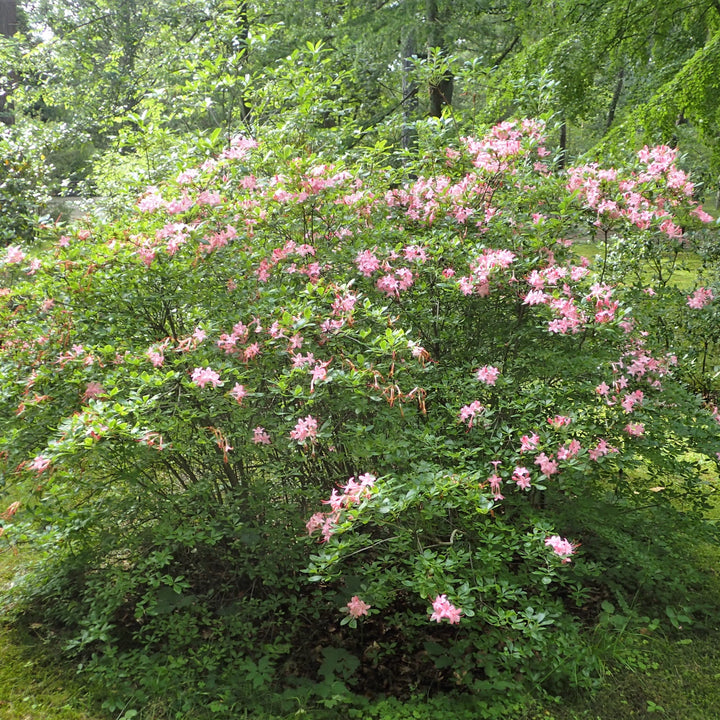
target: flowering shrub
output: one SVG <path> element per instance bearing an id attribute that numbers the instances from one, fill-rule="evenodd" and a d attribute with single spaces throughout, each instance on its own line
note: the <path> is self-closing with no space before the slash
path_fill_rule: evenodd
<path id="1" fill-rule="evenodd" d="M 524 682 L 591 685 L 598 676 L 598 656 L 582 638 L 583 620 L 594 616 L 594 598 L 659 587 L 678 577 L 668 560 L 666 576 L 614 573 L 611 565 L 639 567 L 632 555 L 655 520 L 643 514 L 649 504 L 674 522 L 680 508 L 701 508 L 708 492 L 688 451 L 714 461 L 720 448 L 717 422 L 672 376 L 678 359 L 657 346 L 633 315 L 624 287 L 599 276 L 572 248 L 580 227 L 608 217 L 650 237 L 678 238 L 679 228 L 706 221 L 664 150 L 642 151 L 640 175 L 629 170 L 572 169 L 566 181 L 547 167 L 541 122 L 507 122 L 417 163 L 412 182 L 370 152 L 347 164 L 306 153 L 286 163 L 260 141 L 238 136 L 220 156 L 144 193 L 126 218 L 61 236 L 45 251 L 9 247 L 0 261 L 3 281 L 1 461 L 7 489 L 26 503 L 3 536 L 10 542 L 32 537 L 51 552 L 53 581 L 27 590 L 75 633 L 72 648 L 95 653 L 85 665 L 96 673 L 129 678 L 121 690 L 139 697 L 153 695 L 153 658 L 172 653 L 178 692 L 188 693 L 195 677 L 211 674 L 229 704 L 248 694 L 232 674 L 251 663 L 258 685 L 323 668 L 316 648 L 339 643 L 355 655 L 346 681 L 371 686 L 398 657 L 412 670 L 413 681 L 503 692 Z M 280 658 L 294 648 L 305 648 L 307 667 L 280 670 Z M 605 182 L 629 195 L 624 205 L 603 205 L 598 195 Z M 633 528 L 620 535 L 618 522 L 632 512 Z M 330 640 L 325 628 L 340 623 L 350 626 Z M 653 182 L 652 197 L 638 185 Z"/>

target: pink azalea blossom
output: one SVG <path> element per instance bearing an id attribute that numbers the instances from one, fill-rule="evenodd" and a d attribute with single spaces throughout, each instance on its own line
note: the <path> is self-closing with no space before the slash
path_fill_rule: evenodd
<path id="1" fill-rule="evenodd" d="M 634 437 L 639 437 L 643 435 L 645 431 L 644 423 L 630 423 L 625 426 L 624 430 L 627 434 Z"/>
<path id="2" fill-rule="evenodd" d="M 91 381 L 86 387 L 85 391 L 83 395 L 83 400 L 85 401 L 103 396 L 105 394 L 105 390 L 101 384 L 95 381 Z"/>
<path id="3" fill-rule="evenodd" d="M 357 255 L 355 262 L 358 269 L 364 276 L 369 277 L 380 267 L 380 263 L 377 257 L 369 250 L 365 250 Z"/>
<path id="4" fill-rule="evenodd" d="M 493 493 L 493 500 L 501 500 L 505 498 L 501 493 L 502 482 L 502 478 L 495 473 L 488 478 L 488 482 L 490 483 L 490 488 Z"/>
<path id="5" fill-rule="evenodd" d="M 562 558 L 562 563 L 565 564 L 571 561 L 570 556 L 575 553 L 576 546 L 565 538 L 562 538 L 557 535 L 546 538 L 545 545 L 552 548 L 553 552 L 557 555 Z"/>
<path id="6" fill-rule="evenodd" d="M 314 441 L 317 435 L 317 431 L 318 427 L 316 419 L 310 415 L 297 421 L 295 428 L 290 433 L 290 438 L 296 440 L 299 442 L 303 442 L 308 438 L 312 441 Z"/>
<path id="7" fill-rule="evenodd" d="M 525 296 L 523 303 L 524 304 L 532 306 L 533 305 L 543 304 L 547 303 L 550 298 L 546 293 L 539 289 L 535 289 L 528 292 Z"/>
<path id="8" fill-rule="evenodd" d="M 591 460 L 596 461 L 600 458 L 611 453 L 617 453 L 619 448 L 609 446 L 606 440 L 600 439 L 595 448 L 591 448 L 588 450 L 588 454 Z"/>
<path id="9" fill-rule="evenodd" d="M 687 304 L 690 308 L 697 309 L 701 309 L 714 299 L 714 295 L 712 290 L 700 286 L 690 297 L 688 295 Z"/>
<path id="10" fill-rule="evenodd" d="M 571 418 L 566 416 L 557 415 L 553 418 L 548 418 L 548 423 L 552 425 L 554 428 L 558 429 L 564 426 L 568 426 L 571 422 Z"/>
<path id="11" fill-rule="evenodd" d="M 436 597 L 432 604 L 433 612 L 430 617 L 430 621 L 435 621 L 439 623 L 444 619 L 448 619 L 450 624 L 455 624 L 459 623 L 462 612 L 448 601 L 447 596 L 443 594 Z"/>
<path id="12" fill-rule="evenodd" d="M 32 461 L 29 466 L 29 469 L 34 470 L 39 474 L 46 470 L 50 465 L 50 460 L 46 457 L 42 455 L 37 455 Z"/>
<path id="13" fill-rule="evenodd" d="M 10 245 L 6 249 L 6 262 L 13 264 L 18 264 L 25 259 L 26 255 L 19 247 Z"/>
<path id="14" fill-rule="evenodd" d="M 164 364 L 165 358 L 163 353 L 161 349 L 157 348 L 151 348 L 146 352 L 146 356 L 150 361 L 154 367 L 160 367 Z"/>
<path id="15" fill-rule="evenodd" d="M 521 443 L 520 454 L 534 449 L 537 447 L 540 437 L 534 432 L 531 436 L 523 435 L 521 438 Z"/>
<path id="16" fill-rule="evenodd" d="M 522 489 L 529 489 L 531 485 L 530 477 L 528 469 L 520 466 L 516 466 L 512 478 L 512 480 L 516 482 L 517 486 Z"/>
<path id="17" fill-rule="evenodd" d="M 476 400 L 470 404 L 462 407 L 459 414 L 460 418 L 463 422 L 468 422 L 468 427 L 471 428 L 476 415 L 482 412 L 485 408 Z"/>
<path id="18" fill-rule="evenodd" d="M 315 365 L 311 371 L 311 392 L 313 392 L 316 381 L 317 382 L 325 381 L 327 378 L 327 368 L 331 361 L 324 362 L 319 362 Z"/>
<path id="19" fill-rule="evenodd" d="M 247 391 L 243 385 L 236 383 L 230 392 L 230 395 L 239 403 L 241 403 L 243 398 L 247 395 Z"/>
<path id="20" fill-rule="evenodd" d="M 306 524 L 306 528 L 309 535 L 311 535 L 317 530 L 323 527 L 326 518 L 326 514 L 322 512 L 315 512 L 311 517 Z"/>
<path id="21" fill-rule="evenodd" d="M 352 597 L 350 601 L 346 605 L 349 615 L 354 618 L 358 618 L 364 615 L 367 615 L 371 606 L 363 601 L 356 595 Z"/>
<path id="22" fill-rule="evenodd" d="M 260 348 L 259 343 L 255 342 L 250 345 L 244 349 L 243 354 L 243 361 L 247 362 L 257 356 L 260 352 Z"/>
<path id="23" fill-rule="evenodd" d="M 485 365 L 477 371 L 477 379 L 491 386 L 494 386 L 499 375 L 500 371 L 497 367 Z"/>
<path id="24" fill-rule="evenodd" d="M 558 472 L 558 464 L 551 456 L 549 457 L 544 453 L 540 453 L 533 462 L 540 466 L 541 473 L 547 477 L 549 477 Z"/>
<path id="25" fill-rule="evenodd" d="M 579 441 L 575 439 L 570 441 L 569 445 L 564 445 L 558 448 L 557 455 L 558 460 L 567 460 L 577 456 L 581 449 L 581 445 Z"/>
<path id="26" fill-rule="evenodd" d="M 713 222 L 713 216 L 704 211 L 701 206 L 698 206 L 692 210 L 691 214 L 695 215 L 699 220 L 705 223 Z"/>
<path id="27" fill-rule="evenodd" d="M 216 387 L 223 385 L 223 384 L 218 373 L 214 371 L 209 367 L 202 368 L 198 367 L 192 371 L 191 379 L 193 383 L 202 388 L 209 383 Z"/>
<path id="28" fill-rule="evenodd" d="M 195 168 L 183 170 L 178 176 L 177 179 L 177 183 L 181 185 L 193 183 L 199 176 L 199 171 Z"/>
<path id="29" fill-rule="evenodd" d="M 259 426 L 253 429 L 253 442 L 256 444 L 271 444 L 271 439 L 269 435 L 263 427 Z"/>

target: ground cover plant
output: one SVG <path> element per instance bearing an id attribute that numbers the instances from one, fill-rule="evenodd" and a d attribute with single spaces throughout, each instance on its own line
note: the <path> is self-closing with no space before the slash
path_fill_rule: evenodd
<path id="1" fill-rule="evenodd" d="M 430 134 L 416 161 L 399 162 L 382 144 L 341 157 L 278 141 L 277 135 L 236 136 L 216 155 L 141 194 L 123 217 L 67 230 L 46 228 L 42 246 L 10 245 L 2 256 L 0 468 L 6 498 L 4 544 L 31 543 L 42 560 L 11 589 L 16 616 L 51 624 L 90 681 L 104 688 L 109 713 L 151 706 L 161 697 L 170 716 L 205 711 L 225 717 L 254 705 L 284 712 L 317 704 L 332 709 L 377 693 L 399 697 L 457 689 L 473 693 L 498 717 L 531 688 L 560 693 L 597 686 L 615 650 L 609 638 L 619 622 L 651 630 L 659 612 L 672 624 L 709 622 L 715 609 L 683 600 L 700 578 L 688 561 L 688 546 L 715 533 L 703 518 L 712 494 L 720 440 L 714 403 L 690 391 L 670 335 L 662 332 L 664 284 L 622 274 L 611 253 L 593 269 L 572 248 L 578 234 L 604 232 L 616 251 L 658 266 L 711 224 L 670 147 L 645 148 L 623 168 L 590 165 L 553 173 L 542 121 L 517 119 L 440 148 Z M 674 312 L 691 326 L 715 308 L 712 280 L 675 296 Z"/>

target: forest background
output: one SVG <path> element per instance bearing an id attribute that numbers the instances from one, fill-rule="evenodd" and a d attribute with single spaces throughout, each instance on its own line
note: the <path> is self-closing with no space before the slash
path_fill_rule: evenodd
<path id="1" fill-rule="evenodd" d="M 572 698 L 586 698 L 623 673 L 658 669 L 651 648 L 694 649 L 716 630 L 718 408 L 717 217 L 720 188 L 720 2 L 359 1 L 35 0 L 0 4 L 2 132 L 0 460 L 8 582 L 2 595 L 7 628 L 29 630 L 66 655 L 107 717 L 355 716 L 360 717 L 550 717 Z M 652 696 L 627 701 L 626 716 L 706 717 L 713 698 L 687 691 L 688 701 L 675 716 Z"/>

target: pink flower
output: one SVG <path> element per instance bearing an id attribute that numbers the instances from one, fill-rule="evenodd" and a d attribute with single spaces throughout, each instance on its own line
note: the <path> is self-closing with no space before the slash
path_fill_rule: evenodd
<path id="1" fill-rule="evenodd" d="M 621 404 L 626 413 L 632 412 L 635 405 L 642 402 L 644 395 L 641 390 L 637 390 L 633 392 L 626 395 L 625 396 L 622 401 Z"/>
<path id="2" fill-rule="evenodd" d="M 645 431 L 644 423 L 629 423 L 624 428 L 625 432 L 634 437 L 639 437 L 643 435 Z"/>
<path id="3" fill-rule="evenodd" d="M 379 290 L 383 291 L 386 295 L 390 297 L 399 295 L 400 283 L 394 275 L 390 274 L 386 274 L 377 280 L 376 285 Z"/>
<path id="4" fill-rule="evenodd" d="M 525 296 L 523 303 L 530 306 L 534 305 L 547 303 L 551 296 L 547 295 L 546 293 L 539 289 L 535 289 L 528 292 Z"/>
<path id="5" fill-rule="evenodd" d="M 245 348 L 243 352 L 243 359 L 246 363 L 253 358 L 260 354 L 260 348 L 259 343 L 255 342 Z"/>
<path id="6" fill-rule="evenodd" d="M 164 364 L 165 358 L 163 353 L 161 349 L 151 348 L 146 352 L 146 356 L 150 361 L 154 367 L 160 367 Z"/>
<path id="7" fill-rule="evenodd" d="M 36 273 L 42 266 L 41 260 L 35 258 L 30 261 L 30 265 L 28 271 L 27 269 L 27 274 L 32 275 Z"/>
<path id="8" fill-rule="evenodd" d="M 105 394 L 105 390 L 101 384 L 95 381 L 91 381 L 87 386 L 83 395 L 83 400 L 85 401 L 99 397 Z"/>
<path id="9" fill-rule="evenodd" d="M 6 247 L 7 252 L 6 257 L 6 263 L 17 264 L 23 261 L 26 255 L 19 247 L 10 245 Z"/>
<path id="10" fill-rule="evenodd" d="M 485 365 L 477 371 L 477 379 L 491 386 L 494 386 L 499 375 L 500 371 L 497 367 Z"/>
<path id="11" fill-rule="evenodd" d="M 485 408 L 476 400 L 470 404 L 462 407 L 459 414 L 461 420 L 468 423 L 468 427 L 471 428 L 476 415 L 482 412 Z"/>
<path id="12" fill-rule="evenodd" d="M 703 210 L 701 206 L 698 206 L 689 212 L 703 222 L 708 223 L 713 221 L 713 217 L 709 214 Z"/>
<path id="13" fill-rule="evenodd" d="M 522 453 L 535 449 L 537 446 L 540 438 L 535 432 L 530 436 L 524 434 L 521 438 L 521 444 L 520 453 Z"/>
<path id="14" fill-rule="evenodd" d="M 557 415 L 553 418 L 548 418 L 548 423 L 550 423 L 554 428 L 558 429 L 571 423 L 571 418 L 566 416 Z"/>
<path id="15" fill-rule="evenodd" d="M 315 382 L 320 382 L 326 380 L 327 376 L 327 367 L 331 361 L 327 361 L 325 362 L 319 362 L 315 365 L 311 371 L 311 392 L 315 391 L 314 390 Z"/>
<path id="16" fill-rule="evenodd" d="M 354 618 L 358 618 L 364 615 L 367 615 L 371 606 L 363 601 L 357 596 L 353 596 L 346 606 L 350 616 Z"/>
<path id="17" fill-rule="evenodd" d="M 502 478 L 495 473 L 488 478 L 488 482 L 490 483 L 490 488 L 493 493 L 494 500 L 501 500 L 505 497 L 501 494 Z"/>
<path id="18" fill-rule="evenodd" d="M 531 485 L 530 477 L 529 472 L 526 467 L 516 466 L 512 478 L 512 480 L 516 482 L 517 486 L 522 489 L 529 489 Z"/>
<path id="19" fill-rule="evenodd" d="M 415 245 L 411 245 L 404 248 L 404 255 L 406 259 L 412 261 L 414 260 L 422 263 L 427 260 L 427 256 L 426 251 L 422 247 Z"/>
<path id="20" fill-rule="evenodd" d="M 239 403 L 241 403 L 243 398 L 248 394 L 244 386 L 238 383 L 236 383 L 230 392 L 230 395 Z"/>
<path id="21" fill-rule="evenodd" d="M 571 561 L 570 556 L 575 553 L 576 546 L 566 539 L 556 535 L 546 538 L 545 545 L 552 548 L 553 552 L 557 555 L 562 558 L 562 563 L 565 564 Z"/>
<path id="22" fill-rule="evenodd" d="M 540 466 L 541 473 L 547 477 L 549 477 L 558 472 L 558 464 L 552 457 L 548 457 L 545 453 L 540 453 L 535 459 L 534 463 Z"/>
<path id="23" fill-rule="evenodd" d="M 432 604 L 433 612 L 430 617 L 430 620 L 440 623 L 443 618 L 448 619 L 450 624 L 455 624 L 459 623 L 462 610 L 455 607 L 448 601 L 446 595 L 443 594 L 436 597 Z"/>
<path id="24" fill-rule="evenodd" d="M 50 460 L 42 455 L 37 455 L 29 465 L 29 469 L 34 470 L 39 474 L 48 468 L 50 464 Z"/>
<path id="25" fill-rule="evenodd" d="M 701 309 L 715 298 L 712 290 L 701 287 L 694 292 L 692 296 L 688 296 L 687 304 L 690 308 L 697 309 Z"/>
<path id="26" fill-rule="evenodd" d="M 269 435 L 263 427 L 259 426 L 253 429 L 253 442 L 256 444 L 271 444 L 271 439 Z"/>
<path id="27" fill-rule="evenodd" d="M 619 452 L 617 448 L 608 445 L 608 443 L 604 439 L 600 439 L 596 447 L 588 450 L 588 453 L 591 460 L 596 461 L 600 458 L 610 453 L 614 453 Z"/>
<path id="28" fill-rule="evenodd" d="M 574 439 L 566 446 L 564 445 L 558 448 L 557 455 L 558 460 L 567 460 L 572 458 L 576 456 L 580 451 L 582 449 L 579 440 Z"/>
<path id="29" fill-rule="evenodd" d="M 199 175 L 199 171 L 194 168 L 184 170 L 178 175 L 177 179 L 177 183 L 182 185 L 185 184 L 191 184 L 197 179 Z"/>
<path id="30" fill-rule="evenodd" d="M 318 529 L 322 528 L 325 522 L 326 518 L 325 513 L 319 512 L 314 513 L 305 525 L 309 535 L 311 535 Z"/>
<path id="31" fill-rule="evenodd" d="M 202 388 L 209 383 L 216 387 L 223 385 L 223 384 L 218 373 L 214 371 L 209 367 L 203 368 L 197 368 L 193 369 L 191 377 L 193 383 Z"/>
<path id="32" fill-rule="evenodd" d="M 359 271 L 365 276 L 368 277 L 381 266 L 377 257 L 370 250 L 366 250 L 358 254 L 355 261 Z"/>
<path id="33" fill-rule="evenodd" d="M 298 421 L 295 427 L 290 433 L 290 438 L 296 440 L 299 442 L 304 442 L 308 437 L 312 441 L 317 437 L 317 420 L 310 415 L 309 415 L 304 418 L 299 420 Z"/>

